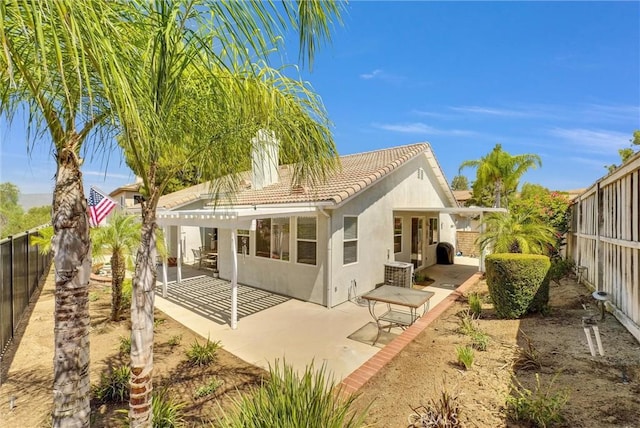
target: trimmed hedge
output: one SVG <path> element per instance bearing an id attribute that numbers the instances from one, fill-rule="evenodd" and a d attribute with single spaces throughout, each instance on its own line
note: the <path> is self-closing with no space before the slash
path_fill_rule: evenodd
<path id="1" fill-rule="evenodd" d="M 487 283 L 497 314 L 502 318 L 517 319 L 528 313 L 543 312 L 547 309 L 549 298 L 549 277 L 548 273 L 551 265 L 549 257 L 541 255 L 509 253 L 493 254 L 487 257 L 485 262 Z"/>

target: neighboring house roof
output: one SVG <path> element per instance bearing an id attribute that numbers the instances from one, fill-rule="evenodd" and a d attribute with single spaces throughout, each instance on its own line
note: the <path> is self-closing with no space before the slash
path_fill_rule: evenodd
<path id="1" fill-rule="evenodd" d="M 464 206 L 464 205 L 467 201 L 471 199 L 472 195 L 472 191 L 468 190 L 454 190 L 453 193 L 456 200 L 459 204 L 460 206 Z"/>
<path id="2" fill-rule="evenodd" d="M 113 197 L 118 194 L 124 192 L 138 192 L 142 184 L 141 182 L 137 182 L 135 183 L 129 184 L 119 187 L 112 191 L 108 196 Z"/>
<path id="3" fill-rule="evenodd" d="M 244 171 L 238 179 L 246 185 L 231 196 L 234 200 L 223 200 L 218 202 L 219 205 L 233 204 L 241 206 L 307 203 L 328 203 L 334 205 L 340 204 L 361 191 L 371 186 L 412 159 L 425 154 L 438 182 L 449 199 L 450 204 L 456 205 L 455 199 L 442 170 L 437 162 L 427 142 L 343 156 L 340 158 L 340 166 L 337 171 L 329 174 L 327 180 L 312 187 L 293 186 L 293 168 L 289 165 L 279 166 L 279 181 L 260 190 L 250 188 L 251 171 Z M 157 206 L 161 209 L 174 209 L 200 199 L 210 199 L 211 183 L 202 183 L 161 197 Z"/>

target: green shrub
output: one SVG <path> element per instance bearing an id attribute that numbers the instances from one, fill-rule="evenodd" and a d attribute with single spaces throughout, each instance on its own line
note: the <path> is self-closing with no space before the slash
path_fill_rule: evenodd
<path id="1" fill-rule="evenodd" d="M 472 342 L 472 347 L 480 351 L 486 351 L 487 347 L 488 347 L 489 337 L 485 332 L 479 330 L 470 335 Z"/>
<path id="2" fill-rule="evenodd" d="M 128 366 L 124 365 L 114 369 L 107 374 L 103 373 L 99 384 L 93 389 L 94 397 L 98 400 L 104 402 L 123 402 L 129 400 L 129 391 L 130 369 Z"/>
<path id="3" fill-rule="evenodd" d="M 230 413 L 224 416 L 223 426 L 228 428 L 237 427 L 268 428 L 276 427 L 289 428 L 350 428 L 362 426 L 365 413 L 357 414 L 350 410 L 357 396 L 353 395 L 344 396 L 333 381 L 327 378 L 324 365 L 317 372 L 311 363 L 301 375 L 295 372 L 292 367 L 283 363 L 282 367 L 276 362 L 275 367 L 270 367 L 270 376 L 253 392 L 243 396 L 237 401 Z"/>
<path id="4" fill-rule="evenodd" d="M 497 313 L 501 318 L 518 319 L 527 313 L 547 311 L 549 298 L 549 278 L 548 273 L 550 266 L 550 261 L 547 256 L 527 254 L 516 254 L 506 253 L 489 255 L 486 259 L 486 275 L 488 288 Z"/>
<path id="5" fill-rule="evenodd" d="M 566 391 L 560 391 L 552 392 L 551 389 L 557 375 L 554 377 L 546 388 L 541 386 L 539 375 L 536 373 L 536 385 L 533 391 L 526 388 L 515 378 L 512 380 L 511 393 L 507 398 L 506 404 L 508 416 L 513 420 L 519 422 L 525 422 L 537 427 L 549 427 L 564 421 L 562 412 L 568 400 L 569 396 Z"/>
<path id="6" fill-rule="evenodd" d="M 170 398 L 167 389 L 163 389 L 153 393 L 152 402 L 153 424 L 153 428 L 169 428 L 180 427 L 184 425 L 184 417 L 183 412 L 185 407 L 184 403 L 174 401 Z"/>
<path id="7" fill-rule="evenodd" d="M 476 293 L 471 293 L 468 298 L 468 300 L 472 314 L 478 317 L 480 316 L 482 309 L 482 302 L 480 296 Z"/>
<path id="8" fill-rule="evenodd" d="M 568 277 L 575 272 L 575 264 L 572 260 L 568 259 L 554 258 L 551 262 L 549 273 L 550 280 L 560 284 L 560 280 Z"/>
<path id="9" fill-rule="evenodd" d="M 487 348 L 489 340 L 489 336 L 485 332 L 481 330 L 476 320 L 470 310 L 468 310 L 463 312 L 459 315 L 461 319 L 461 324 L 459 330 L 460 333 L 468 336 L 472 339 L 472 344 L 473 348 L 484 352 Z"/>
<path id="10" fill-rule="evenodd" d="M 194 398 L 201 398 L 212 394 L 221 386 L 223 382 L 216 377 L 212 377 L 208 383 L 204 385 L 197 388 L 194 394 Z"/>
<path id="11" fill-rule="evenodd" d="M 472 347 L 466 346 L 460 346 L 456 347 L 457 359 L 458 363 L 462 366 L 467 370 L 468 370 L 472 367 L 474 359 L 474 351 Z"/>
<path id="12" fill-rule="evenodd" d="M 192 344 L 190 349 L 186 352 L 188 360 L 193 366 L 206 366 L 213 362 L 217 357 L 217 351 L 221 346 L 220 341 L 211 342 L 208 337 L 206 343 L 201 345 L 197 340 Z"/>
<path id="13" fill-rule="evenodd" d="M 125 278 L 123 282 L 121 290 L 122 298 L 120 307 L 124 310 L 125 309 L 130 309 L 132 297 L 132 280 L 129 278 Z"/>
<path id="14" fill-rule="evenodd" d="M 457 395 L 452 394 L 443 388 L 440 397 L 437 401 L 432 399 L 431 403 L 412 409 L 414 413 L 409 416 L 410 428 L 438 427 L 449 428 L 461 428 L 462 424 L 460 416 L 461 410 Z"/>

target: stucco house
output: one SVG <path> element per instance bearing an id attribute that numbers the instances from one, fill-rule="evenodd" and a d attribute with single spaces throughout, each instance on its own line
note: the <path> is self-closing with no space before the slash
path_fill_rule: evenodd
<path id="1" fill-rule="evenodd" d="M 277 166 L 267 159 L 277 159 L 277 151 L 254 158 L 254 169 L 242 175 L 242 188 L 231 197 L 213 202 L 210 183 L 193 186 L 160 198 L 157 219 L 159 225 L 164 228 L 169 252 L 181 263 L 193 262 L 194 250 L 201 247 L 217 254 L 217 268 L 221 278 L 326 306 L 330 308 L 367 291 L 384 282 L 390 268 L 404 269 L 409 266 L 416 271 L 436 263 L 436 246 L 440 242 L 456 243 L 456 213 L 469 209 L 459 207 L 454 196 L 429 144 L 420 143 L 339 157 L 341 166 L 325 183 L 311 187 L 292 185 L 292 167 L 284 165 Z"/>

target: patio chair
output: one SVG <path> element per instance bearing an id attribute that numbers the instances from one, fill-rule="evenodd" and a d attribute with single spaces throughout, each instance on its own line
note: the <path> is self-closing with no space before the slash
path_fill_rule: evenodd
<path id="1" fill-rule="evenodd" d="M 194 257 L 194 264 L 197 262 L 200 269 L 202 266 L 202 254 L 201 249 L 192 249 L 192 250 Z"/>

